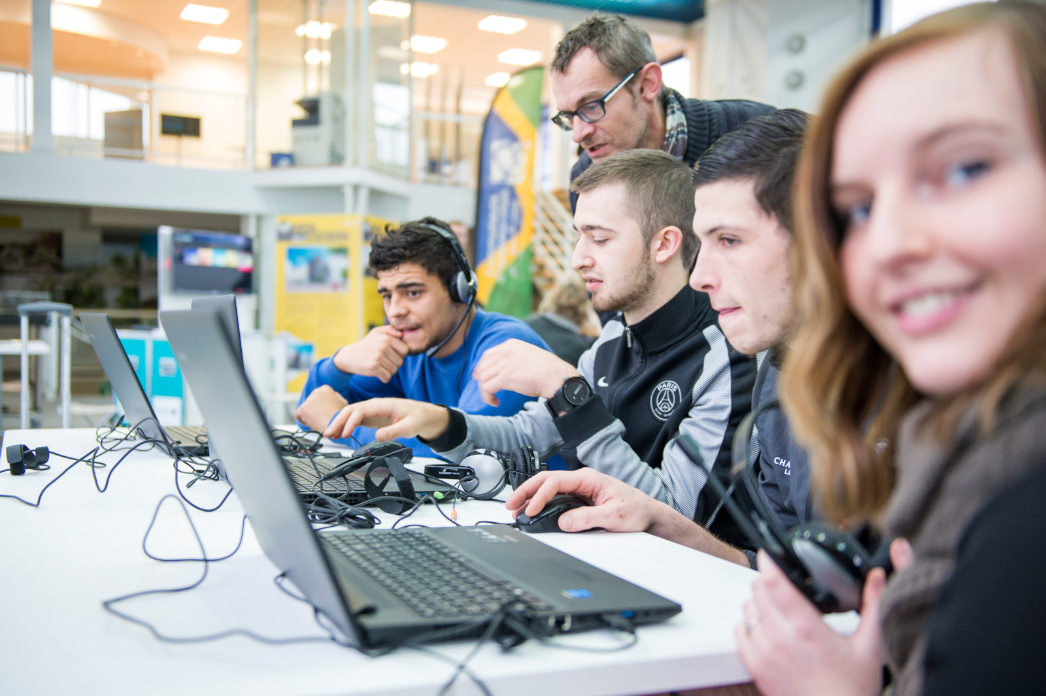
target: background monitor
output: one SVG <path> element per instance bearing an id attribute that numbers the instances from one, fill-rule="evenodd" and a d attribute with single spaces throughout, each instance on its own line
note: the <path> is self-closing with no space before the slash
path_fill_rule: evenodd
<path id="1" fill-rule="evenodd" d="M 253 274 L 255 262 L 251 238 L 234 234 L 175 228 L 171 230 L 169 260 L 171 291 L 178 294 L 249 294 L 253 292 Z"/>

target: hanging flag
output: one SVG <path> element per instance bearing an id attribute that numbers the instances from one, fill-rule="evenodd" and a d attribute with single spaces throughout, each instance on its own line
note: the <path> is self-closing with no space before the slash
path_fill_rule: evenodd
<path id="1" fill-rule="evenodd" d="M 534 210 L 533 176 L 537 133 L 541 112 L 541 97 L 544 68 L 534 67 L 517 72 L 498 92 L 485 122 L 480 154 L 480 168 L 476 225 L 476 270 L 479 285 L 478 299 L 487 309 L 514 316 L 527 316 L 531 310 L 531 242 L 533 234 Z"/>

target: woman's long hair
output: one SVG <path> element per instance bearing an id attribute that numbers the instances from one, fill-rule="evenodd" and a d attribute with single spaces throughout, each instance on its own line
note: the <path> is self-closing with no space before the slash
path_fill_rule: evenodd
<path id="1" fill-rule="evenodd" d="M 998 31 L 1012 46 L 1032 122 L 1039 138 L 1040 152 L 1046 152 L 1046 6 L 1027 2 L 973 4 L 935 15 L 899 33 L 871 44 L 836 77 L 825 93 L 819 114 L 808 134 L 797 174 L 795 198 L 794 289 L 796 329 L 782 373 L 781 397 L 798 438 L 808 448 L 812 464 L 813 489 L 822 513 L 833 521 L 852 523 L 874 519 L 884 508 L 894 486 L 893 445 L 901 418 L 920 397 L 891 356 L 883 349 L 847 306 L 844 282 L 838 258 L 843 227 L 831 209 L 830 188 L 833 141 L 841 113 L 864 77 L 884 60 L 917 47 L 975 31 Z M 1037 314 L 1024 323 L 987 377 L 958 394 L 938 400 L 928 424 L 933 434 L 943 439 L 953 432 L 959 416 L 976 404 L 982 429 L 990 429 L 1000 401 L 1019 382 L 1046 374 L 1046 301 Z"/>

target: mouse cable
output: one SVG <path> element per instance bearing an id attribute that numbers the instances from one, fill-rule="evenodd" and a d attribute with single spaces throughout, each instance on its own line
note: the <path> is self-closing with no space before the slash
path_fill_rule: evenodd
<path id="1" fill-rule="evenodd" d="M 246 515 L 241 524 L 240 537 L 234 549 L 224 556 L 213 558 L 207 556 L 203 542 L 193 522 L 188 510 L 182 500 L 172 494 L 167 494 L 159 501 L 142 542 L 143 549 L 148 557 L 161 562 L 203 562 L 203 571 L 201 577 L 189 585 L 181 587 L 139 591 L 103 601 L 102 605 L 105 610 L 121 619 L 145 628 L 158 640 L 162 642 L 179 644 L 208 642 L 235 636 L 242 636 L 261 643 L 272 645 L 281 645 L 294 643 L 329 642 L 337 642 L 332 636 L 318 637 L 273 638 L 260 635 L 246 629 L 235 628 L 209 635 L 184 637 L 167 635 L 161 632 L 151 623 L 125 613 L 115 608 L 115 604 L 142 596 L 179 593 L 194 589 L 202 584 L 207 576 L 210 563 L 225 560 L 233 556 L 241 547 L 244 539 L 246 526 Z M 146 549 L 148 537 L 154 527 L 160 510 L 167 499 L 173 500 L 179 504 L 189 524 L 201 553 L 200 558 L 163 559 L 152 555 Z"/>

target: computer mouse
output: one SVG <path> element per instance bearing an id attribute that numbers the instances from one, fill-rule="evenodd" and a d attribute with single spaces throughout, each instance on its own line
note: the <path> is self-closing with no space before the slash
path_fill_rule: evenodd
<path id="1" fill-rule="evenodd" d="M 553 497 L 546 505 L 542 511 L 531 517 L 522 512 L 518 515 L 515 522 L 515 526 L 522 531 L 529 533 L 557 532 L 561 531 L 558 524 L 559 517 L 566 512 L 580 507 L 592 505 L 591 503 L 577 496 L 568 494 L 561 494 Z"/>
<path id="2" fill-rule="evenodd" d="M 411 449 L 399 442 L 395 441 L 384 442 L 378 441 L 374 441 L 360 447 L 351 454 L 353 459 L 365 456 L 370 456 L 376 458 L 388 456 L 392 456 L 405 463 L 412 459 L 413 453 Z"/>

